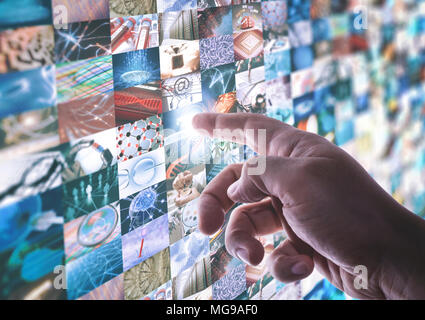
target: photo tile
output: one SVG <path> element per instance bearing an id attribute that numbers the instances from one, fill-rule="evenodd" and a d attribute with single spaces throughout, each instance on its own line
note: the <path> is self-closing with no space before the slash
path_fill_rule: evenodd
<path id="1" fill-rule="evenodd" d="M 67 12 L 67 22 L 69 23 L 98 20 L 107 19 L 110 17 L 109 10 L 109 0 L 81 0 L 77 1 L 73 0 L 51 0 L 52 4 L 53 12 L 53 20 L 56 25 L 58 19 L 62 12 Z"/>
<path id="2" fill-rule="evenodd" d="M 74 139 L 67 143 L 60 146 L 64 161 L 64 166 L 62 170 L 62 178 L 64 183 L 88 175 L 92 174 L 100 170 L 115 166 L 117 159 L 115 141 L 115 127 L 80 139 Z"/>
<path id="3" fill-rule="evenodd" d="M 197 231 L 182 239 L 176 242 L 170 246 L 171 277 L 174 278 L 182 272 L 192 267 L 197 262 L 203 258 L 209 255 L 209 248 L 208 237 L 204 235 Z"/>
<path id="4" fill-rule="evenodd" d="M 239 265 L 230 271 L 229 273 L 219 280 L 213 283 L 212 294 L 214 300 L 231 300 L 237 297 L 246 290 L 246 280 L 245 265 Z"/>
<path id="5" fill-rule="evenodd" d="M 117 126 L 123 125 L 127 123 L 145 119 L 162 113 L 162 97 L 161 82 L 158 80 L 156 81 L 127 88 L 114 92 L 115 112 L 115 121 Z"/>
<path id="6" fill-rule="evenodd" d="M 279 51 L 270 53 L 264 55 L 265 75 L 266 80 L 271 80 L 287 75 L 291 74 L 291 59 L 290 50 L 286 50 L 284 51 Z"/>
<path id="7" fill-rule="evenodd" d="M 51 107 L 38 110 L 30 111 L 15 115 L 13 115 L 0 119 L 0 158 L 4 160 L 9 159 L 27 154 L 41 151 L 55 147 L 60 144 L 58 132 L 58 112 L 56 107 Z"/>
<path id="8" fill-rule="evenodd" d="M 283 50 L 289 49 L 289 31 L 287 21 L 287 1 L 268 1 L 261 3 L 262 20 L 263 28 L 264 46 L 264 50 L 266 53 L 274 51 Z"/>
<path id="9" fill-rule="evenodd" d="M 232 6 L 222 6 L 220 7 L 215 7 L 202 9 L 198 9 L 199 37 L 202 39 L 226 35 L 230 35 L 233 33 L 232 18 L 233 20 L 232 11 Z"/>
<path id="10" fill-rule="evenodd" d="M 143 298 L 143 300 L 172 300 L 173 298 L 172 288 L 172 283 L 173 282 L 169 281 L 154 290 Z"/>
<path id="11" fill-rule="evenodd" d="M 52 7 L 51 0 L 29 0 L 25 1 L 3 0 L 0 4 L 0 30 L 4 29 L 28 26 L 45 25 L 52 25 Z"/>
<path id="12" fill-rule="evenodd" d="M 54 64 L 54 30 L 52 26 L 45 25 L 43 26 L 37 26 L 25 27 L 0 31 L 0 74 L 15 71 L 19 71 L 35 69 L 41 67 Z"/>
<path id="13" fill-rule="evenodd" d="M 232 0 L 198 0 L 198 7 L 199 9 L 212 8 L 219 7 L 228 6 L 232 5 Z"/>
<path id="14" fill-rule="evenodd" d="M 172 279 L 173 300 L 181 300 L 189 297 L 201 292 L 207 288 L 211 286 L 211 268 L 210 264 L 209 257 L 206 257 L 199 261 L 194 264 L 192 268 L 187 269 Z"/>
<path id="15" fill-rule="evenodd" d="M 419 140 L 422 136 L 425 70 L 422 54 L 425 37 L 419 12 L 424 12 L 422 3 L 368 1 L 367 28 L 357 25 L 363 18 L 356 10 L 359 1 L 321 0 L 29 0 L 22 1 L 0 0 L 0 230 L 4 238 L 0 243 L 0 298 L 6 299 L 227 300 L 306 299 L 352 299 L 315 272 L 306 279 L 289 285 L 275 281 L 265 267 L 266 258 L 286 237 L 283 233 L 258 238 L 265 248 L 265 258 L 259 265 L 249 266 L 228 253 L 225 246 L 225 229 L 235 205 L 227 212 L 222 228 L 209 237 L 198 231 L 200 196 L 205 189 L 228 165 L 243 162 L 257 155 L 250 147 L 202 136 L 191 126 L 194 115 L 207 112 L 226 113 L 246 112 L 263 114 L 299 129 L 319 135 L 353 155 L 394 198 L 420 216 L 425 216 L 425 196 L 420 179 L 423 169 Z M 63 286 L 61 290 L 52 290 L 58 278 Z"/>
<path id="16" fill-rule="evenodd" d="M 115 55 L 112 56 L 113 66 L 113 71 L 114 87 L 115 91 L 119 91 L 128 88 L 158 80 L 160 79 L 160 65 L 158 48 L 150 48 L 150 49 L 134 51 Z"/>
<path id="17" fill-rule="evenodd" d="M 158 14 L 146 14 L 132 17 L 122 17 L 112 18 L 110 22 L 111 44 L 111 50 L 113 54 L 122 53 L 132 51 L 142 50 L 159 46 L 159 25 Z"/>
<path id="18" fill-rule="evenodd" d="M 112 18 L 134 16 L 156 13 L 157 12 L 157 0 L 109 0 L 110 16 Z"/>
<path id="19" fill-rule="evenodd" d="M 105 19 L 103 20 L 99 20 L 84 22 L 80 22 L 70 23 L 63 28 L 55 28 L 55 59 L 56 63 L 61 63 L 74 61 L 103 56 L 111 54 L 111 39 L 109 19 Z"/>
<path id="20" fill-rule="evenodd" d="M 200 67 L 200 57 L 199 40 L 188 41 L 169 39 L 164 41 L 160 48 L 161 79 L 166 79 L 199 71 Z"/>
<path id="21" fill-rule="evenodd" d="M 0 118 L 25 112 L 55 106 L 57 101 L 55 81 L 55 66 L 45 66 L 45 67 L 18 72 L 0 74 Z"/>
<path id="22" fill-rule="evenodd" d="M 94 251 L 103 246 L 121 237 L 119 209 L 118 203 L 116 202 L 96 210 L 88 214 L 83 215 L 71 221 L 64 224 L 65 263 L 68 263 Z"/>
<path id="23" fill-rule="evenodd" d="M 60 142 L 65 143 L 69 141 L 81 138 L 115 127 L 114 99 L 113 92 L 109 92 L 105 94 L 101 94 L 78 100 L 73 100 L 58 104 L 57 108 Z"/>
<path id="24" fill-rule="evenodd" d="M 116 277 L 123 272 L 121 238 L 118 238 L 81 257 L 66 264 L 67 295 L 69 300 L 73 300 L 85 295 L 103 284 Z"/>
<path id="25" fill-rule="evenodd" d="M 209 110 L 213 110 L 214 106 L 218 103 L 217 99 L 224 94 L 233 92 L 236 90 L 235 71 L 235 65 L 232 63 L 223 65 L 204 70 L 201 72 L 202 84 L 202 89 L 203 101 L 206 106 Z M 224 98 L 232 98 L 230 97 L 224 97 L 222 103 L 223 104 L 227 105 L 228 100 Z"/>
<path id="26" fill-rule="evenodd" d="M 303 20 L 309 20 L 310 18 L 311 6 L 311 0 L 285 0 L 287 1 L 288 11 L 288 22 L 290 23 L 294 23 Z"/>
<path id="27" fill-rule="evenodd" d="M 294 123 L 293 106 L 291 96 L 291 89 L 290 76 L 288 75 L 268 81 L 266 83 L 267 112 L 268 116 L 276 119 L 291 125 L 295 124 Z"/>
<path id="28" fill-rule="evenodd" d="M 28 196 L 46 192 L 59 186 L 62 184 L 62 170 L 65 166 L 65 162 L 61 152 L 60 146 L 49 149 L 29 154 L 17 158 L 5 159 L 1 160 L 0 165 L 3 168 L 7 168 L 7 170 L 3 170 L 0 176 L 0 206 L 10 204 Z"/>
<path id="29" fill-rule="evenodd" d="M 119 162 L 126 161 L 142 155 L 143 154 L 156 150 L 164 145 L 164 140 L 162 118 L 160 115 L 156 115 L 145 119 L 146 120 L 139 120 L 135 122 L 122 125 L 116 128 L 116 138 L 117 158 Z"/>
<path id="30" fill-rule="evenodd" d="M 185 10 L 193 9 L 197 9 L 197 1 L 195 0 L 157 0 L 158 2 L 158 12 L 177 12 Z"/>
<path id="31" fill-rule="evenodd" d="M 288 25 L 289 27 L 289 40 L 291 48 L 296 48 L 298 47 L 311 45 L 313 42 L 313 34 L 312 30 L 311 21 L 309 20 L 302 20 L 304 21 L 299 21 Z"/>
<path id="32" fill-rule="evenodd" d="M 122 237 L 123 247 L 123 267 L 125 271 L 139 264 L 169 246 L 168 225 L 168 219 L 167 215 L 159 217 L 143 226 L 129 232 Z"/>
<path id="33" fill-rule="evenodd" d="M 60 187 L 47 192 L 34 195 L 8 205 L 2 206 L 0 218 L 0 230 L 2 234 L 2 241 L 0 241 L 0 268 L 1 272 L 0 281 L 1 285 L 0 298 L 5 299 L 62 299 L 66 298 L 65 290 L 56 290 L 53 286 L 53 282 L 57 276 L 54 272 L 57 266 L 64 265 L 64 241 L 62 200 Z M 44 283 L 50 284 L 43 290 L 37 293 L 37 289 Z"/>
<path id="34" fill-rule="evenodd" d="M 224 36 L 219 36 L 200 40 L 200 66 L 201 70 L 209 69 L 213 67 L 230 63 L 234 62 L 235 59 L 234 52 L 233 38 L 232 35 L 222 35 Z"/>
<path id="35" fill-rule="evenodd" d="M 118 162 L 118 178 L 120 199 L 124 199 L 129 196 L 158 183 L 165 180 L 165 159 L 164 148 L 162 147 L 148 153 L 142 154 L 141 156 L 122 162 Z"/>
<path id="36" fill-rule="evenodd" d="M 160 24 L 160 45 L 167 43 L 166 39 L 167 40 L 195 40 L 199 39 L 198 22 L 198 17 L 196 8 L 191 10 L 163 12 L 159 14 Z"/>
<path id="37" fill-rule="evenodd" d="M 125 300 L 141 300 L 147 295 L 151 293 L 154 289 L 158 288 L 171 280 L 170 265 L 170 250 L 168 246 L 167 248 L 158 253 L 130 269 L 124 273 L 124 288 Z"/>
<path id="38" fill-rule="evenodd" d="M 164 180 L 138 192 L 121 199 L 120 201 L 121 219 L 121 230 L 122 236 L 162 216 L 168 212 L 167 205 L 166 183 Z"/>
<path id="39" fill-rule="evenodd" d="M 93 290 L 77 299 L 81 300 L 124 300 L 123 274 L 121 274 L 116 277 Z"/>
<path id="40" fill-rule="evenodd" d="M 106 206 L 118 200 L 117 166 L 114 165 L 87 176 L 74 180 L 63 185 L 62 187 L 64 206 L 64 212 L 65 222 L 71 221 L 77 218 L 90 213 Z M 108 213 L 112 211 L 119 211 L 110 209 Z"/>
<path id="41" fill-rule="evenodd" d="M 69 102 L 67 101 L 78 100 L 87 98 L 102 94 L 106 94 L 113 91 L 114 86 L 113 81 L 112 56 L 103 56 L 101 57 L 73 62 L 60 63 L 56 65 L 56 84 L 58 100 L 58 103 Z"/>
<path id="42" fill-rule="evenodd" d="M 202 97 L 201 74 L 199 71 L 194 73 L 188 74 L 172 78 L 169 78 L 161 81 L 161 86 L 163 101 L 164 123 L 168 111 L 172 111 L 181 108 L 194 104 L 202 102 Z"/>

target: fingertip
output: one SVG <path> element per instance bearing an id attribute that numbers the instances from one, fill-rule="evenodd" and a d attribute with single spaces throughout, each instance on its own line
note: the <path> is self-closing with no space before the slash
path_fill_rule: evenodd
<path id="1" fill-rule="evenodd" d="M 249 249 L 243 248 L 245 247 L 240 247 L 235 250 L 236 259 L 237 258 L 246 264 L 252 266 L 256 266 L 260 264 L 263 260 L 264 256 L 264 249 L 261 245 L 261 248 L 257 247 L 254 243 L 254 246 Z"/>
<path id="2" fill-rule="evenodd" d="M 272 275 L 278 280 L 285 283 L 289 283 L 294 281 L 301 280 L 309 276 L 313 272 L 314 268 L 314 264 L 308 256 L 301 255 L 296 257 L 292 256 L 281 256 L 276 259 L 272 262 L 271 271 Z"/>
<path id="3" fill-rule="evenodd" d="M 214 114 L 208 113 L 197 113 L 192 119 L 192 127 L 197 130 L 208 130 L 212 128 L 213 127 L 214 119 Z"/>
<path id="4" fill-rule="evenodd" d="M 311 274 L 312 270 L 313 271 L 310 265 L 301 259 L 300 260 L 300 261 L 294 263 L 291 267 L 291 271 L 294 275 L 305 276 Z"/>
<path id="5" fill-rule="evenodd" d="M 217 202 L 217 200 L 209 194 L 204 192 L 199 198 L 198 207 L 198 228 L 200 232 L 206 235 L 212 235 L 218 231 L 222 226 L 224 222 L 224 211 Z"/>
<path id="6" fill-rule="evenodd" d="M 215 225 L 212 225 L 207 223 L 203 223 L 203 220 L 199 220 L 198 224 L 198 228 L 199 230 L 202 234 L 210 236 L 216 233 L 220 228 Z"/>
<path id="7" fill-rule="evenodd" d="M 263 260 L 265 253 L 264 248 L 260 241 L 252 237 L 247 234 L 227 229 L 226 233 L 225 242 L 226 249 L 234 256 L 243 262 L 249 265 L 254 266 L 260 264 Z"/>
<path id="8" fill-rule="evenodd" d="M 206 235 L 212 235 L 219 231 L 222 226 L 224 222 L 224 218 L 222 219 L 221 220 L 219 216 L 215 216 L 213 217 L 210 215 L 200 215 L 198 221 L 198 228 L 200 232 Z"/>

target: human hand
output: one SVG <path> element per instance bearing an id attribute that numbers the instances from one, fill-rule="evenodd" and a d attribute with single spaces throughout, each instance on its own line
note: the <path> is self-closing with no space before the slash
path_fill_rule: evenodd
<path id="1" fill-rule="evenodd" d="M 423 244 L 425 239 L 425 222 L 399 204 L 375 182 L 363 168 L 348 154 L 322 137 L 296 129 L 279 121 L 256 114 L 205 114 L 194 116 L 193 127 L 213 137 L 215 130 L 253 130 L 266 129 L 265 172 L 260 175 L 248 175 L 250 163 L 229 165 L 206 186 L 199 200 L 199 229 L 206 234 L 213 234 L 222 227 L 225 215 L 236 202 L 247 204 L 238 207 L 232 212 L 226 231 L 226 247 L 229 253 L 251 265 L 258 265 L 264 258 L 264 248 L 256 237 L 277 232 L 283 228 L 288 238 L 273 251 L 267 262 L 269 270 L 275 278 L 283 282 L 290 282 L 306 278 L 315 268 L 334 285 L 354 298 L 375 299 L 425 298 L 425 253 Z M 356 289 L 354 268 L 359 265 L 366 265 L 368 273 L 367 289 Z M 247 140 L 240 134 L 227 139 L 247 144 L 256 151 L 261 151 L 256 138 Z"/>
<path id="2" fill-rule="evenodd" d="M 193 175 L 188 169 L 186 171 L 179 173 L 173 182 L 173 189 L 177 191 L 177 195 L 174 201 L 177 206 L 180 207 L 184 206 L 187 203 L 195 199 L 200 195 L 196 188 L 192 187 L 193 179 Z"/>
<path id="3" fill-rule="evenodd" d="M 193 178 L 193 174 L 188 170 L 185 171 L 180 173 L 179 173 L 173 182 L 173 188 L 177 191 L 183 190 L 183 189 L 187 188 L 192 185 Z"/>

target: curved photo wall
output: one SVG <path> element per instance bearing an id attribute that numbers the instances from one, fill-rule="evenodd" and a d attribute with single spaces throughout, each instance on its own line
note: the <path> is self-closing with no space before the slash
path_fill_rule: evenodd
<path id="1" fill-rule="evenodd" d="M 291 284 L 279 283 L 268 274 L 264 262 L 253 268 L 228 254 L 224 244 L 224 228 L 209 238 L 198 231 L 198 199 L 207 184 L 227 165 L 248 159 L 255 154 L 246 146 L 200 137 L 191 127 L 192 116 L 204 112 L 231 113 L 261 113 L 304 130 L 319 134 L 352 154 L 389 193 L 418 215 L 425 216 L 425 1 L 345 0 L 285 0 L 279 1 L 239 0 L 1 0 L 0 5 L 0 299 L 352 299 L 315 272 L 305 280 Z M 286 237 L 282 232 L 260 238 L 268 254 Z"/>

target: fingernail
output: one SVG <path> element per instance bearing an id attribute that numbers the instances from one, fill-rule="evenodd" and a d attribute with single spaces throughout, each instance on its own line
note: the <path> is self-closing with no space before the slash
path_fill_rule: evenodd
<path id="1" fill-rule="evenodd" d="M 292 273 L 298 275 L 302 275 L 307 274 L 309 270 L 307 265 L 303 262 L 298 262 L 292 266 L 291 271 Z"/>
<path id="2" fill-rule="evenodd" d="M 227 191 L 227 192 L 230 197 L 233 196 L 236 191 L 238 185 L 238 181 L 235 182 L 231 185 L 229 187 Z"/>
<path id="3" fill-rule="evenodd" d="M 249 255 L 247 251 L 244 249 L 240 248 L 236 250 L 236 254 L 239 260 L 240 260 L 247 264 L 251 264 L 248 261 Z"/>

